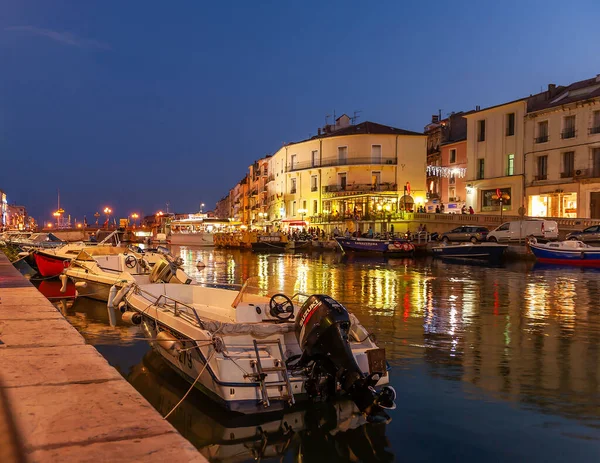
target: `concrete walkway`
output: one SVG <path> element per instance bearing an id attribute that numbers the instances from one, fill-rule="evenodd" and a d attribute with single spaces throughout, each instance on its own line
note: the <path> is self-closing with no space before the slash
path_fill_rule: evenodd
<path id="1" fill-rule="evenodd" d="M 165 420 L 92 346 L 85 344 L 84 339 L 49 301 L 15 269 L 0 251 L 0 387 L 7 397 L 23 442 L 25 452 L 30 461 L 49 462 L 105 462 L 135 461 L 154 462 L 206 462 L 205 458 Z"/>

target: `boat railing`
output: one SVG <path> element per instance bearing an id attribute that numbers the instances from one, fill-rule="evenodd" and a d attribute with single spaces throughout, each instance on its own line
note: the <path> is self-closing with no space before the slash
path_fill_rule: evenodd
<path id="1" fill-rule="evenodd" d="M 162 294 L 157 296 L 151 292 L 141 289 L 138 285 L 134 285 L 134 293 L 140 295 L 151 302 L 158 307 L 172 310 L 176 317 L 183 316 L 186 318 L 190 318 L 198 324 L 203 329 L 205 329 L 204 324 L 193 307 L 172 297 Z"/>

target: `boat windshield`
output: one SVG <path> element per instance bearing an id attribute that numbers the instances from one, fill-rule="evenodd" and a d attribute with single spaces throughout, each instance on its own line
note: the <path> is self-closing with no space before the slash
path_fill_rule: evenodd
<path id="1" fill-rule="evenodd" d="M 232 306 L 235 307 L 242 302 L 258 302 L 256 301 L 268 302 L 271 297 L 278 294 L 282 294 L 290 298 L 295 305 L 302 305 L 309 297 L 318 292 L 308 288 L 305 279 L 299 279 L 283 277 L 276 282 L 267 282 L 266 279 L 256 276 L 247 279 L 242 286 Z"/>
<path id="2" fill-rule="evenodd" d="M 90 247 L 86 247 L 79 252 L 76 259 L 82 261 L 90 261 L 94 260 L 94 257 L 101 256 L 118 255 L 124 253 L 133 254 L 136 258 L 140 258 L 143 256 L 129 249 L 123 247 L 103 246 L 92 246 Z"/>

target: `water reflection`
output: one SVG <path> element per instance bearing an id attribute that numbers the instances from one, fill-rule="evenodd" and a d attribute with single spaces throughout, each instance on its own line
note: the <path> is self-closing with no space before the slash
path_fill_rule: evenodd
<path id="1" fill-rule="evenodd" d="M 475 434 L 485 421 L 486 430 L 505 436 L 524 429 L 524 421 L 541 422 L 527 429 L 529 439 L 511 450 L 516 458 L 546 453 L 552 458 L 552 444 L 596 456 L 600 450 L 600 280 L 598 272 L 579 269 L 538 267 L 527 263 L 491 268 L 427 259 L 347 259 L 337 253 L 317 255 L 266 254 L 173 247 L 173 252 L 185 259 L 185 270 L 202 283 L 237 285 L 254 276 L 263 289 L 294 281 L 297 290 L 308 289 L 326 293 L 343 302 L 378 339 L 393 367 L 391 381 L 400 393 L 399 406 L 385 432 L 371 431 L 369 426 L 354 428 L 380 444 L 373 451 L 380 460 L 390 452 L 416 457 L 427 448 L 426 442 L 457 427 Z M 188 385 L 150 354 L 137 329 L 122 324 L 118 318 L 116 328 L 109 328 L 105 304 L 80 299 L 65 311 L 68 318 L 161 412 L 185 393 Z M 255 440 L 236 448 L 226 432 L 230 424 L 216 424 L 200 394 L 192 394 L 194 400 L 185 406 L 198 408 L 199 412 L 181 412 L 173 421 L 180 431 L 196 437 L 188 437 L 214 460 L 245 449 L 238 459 L 254 459 Z M 271 449 L 274 455 L 287 445 L 287 456 L 332 433 L 302 441 L 302 430 L 295 431 L 291 443 L 276 442 Z M 432 423 L 427 413 L 452 416 L 446 422 Z M 495 444 L 486 441 L 479 450 L 494 456 Z M 384 443 L 384 434 L 395 436 L 389 450 Z M 490 421 L 488 415 L 502 415 L 501 424 Z M 204 261 L 206 267 L 195 267 L 198 260 Z M 210 425 L 202 427 L 200 421 L 206 419 Z M 483 414 L 479 421 L 471 416 Z M 418 433 L 418 440 L 408 438 Z M 283 436 L 278 430 L 272 435 Z"/>

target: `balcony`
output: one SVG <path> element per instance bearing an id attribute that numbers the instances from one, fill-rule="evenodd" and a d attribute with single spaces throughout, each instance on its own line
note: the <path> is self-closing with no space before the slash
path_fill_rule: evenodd
<path id="1" fill-rule="evenodd" d="M 267 179 L 266 182 L 267 183 L 269 183 L 275 180 L 275 176 L 272 174 L 270 174 Z"/>
<path id="2" fill-rule="evenodd" d="M 300 162 L 296 162 L 286 165 L 286 172 L 290 172 L 295 171 L 313 168 L 341 166 L 364 165 L 393 165 L 397 164 L 396 158 L 388 158 L 374 159 L 370 157 L 352 157 L 345 159 L 332 158 L 328 159 L 323 159 L 321 163 L 313 163 L 312 161 Z"/>
<path id="3" fill-rule="evenodd" d="M 542 175 L 538 175 L 534 176 L 534 180 L 537 181 L 542 181 L 547 180 L 547 174 L 540 174 Z"/>
<path id="4" fill-rule="evenodd" d="M 427 192 L 426 195 L 427 199 L 431 199 L 429 200 L 436 199 L 440 199 L 440 195 L 438 193 L 432 192 Z"/>
<path id="5" fill-rule="evenodd" d="M 311 186 L 311 192 L 315 192 L 318 191 L 318 187 L 316 186 Z"/>
<path id="6" fill-rule="evenodd" d="M 548 142 L 549 138 L 548 135 L 543 135 L 535 138 L 535 143 L 543 143 Z"/>
<path id="7" fill-rule="evenodd" d="M 589 129 L 589 133 L 592 134 L 600 134 L 600 125 L 598 126 L 592 127 Z"/>
<path id="8" fill-rule="evenodd" d="M 570 171 L 566 172 L 561 172 L 560 177 L 563 178 L 572 178 L 574 176 L 574 172 L 573 171 Z"/>
<path id="9" fill-rule="evenodd" d="M 397 185 L 394 183 L 366 184 L 354 184 L 338 185 L 329 185 L 322 187 L 322 192 L 325 194 L 335 195 L 338 193 L 349 193 L 358 194 L 374 192 L 397 192 Z"/>
<path id="10" fill-rule="evenodd" d="M 427 149 L 427 153 L 428 155 L 432 154 L 436 154 L 440 152 L 439 146 L 433 146 L 435 147 L 430 147 Z"/>
<path id="11" fill-rule="evenodd" d="M 566 129 L 561 132 L 561 139 L 565 139 L 574 138 L 576 135 L 576 130 L 574 129 Z"/>
<path id="12" fill-rule="evenodd" d="M 296 194 L 297 189 L 295 188 L 297 187 L 292 187 L 291 189 L 290 187 L 290 192 L 288 193 L 292 194 Z"/>
<path id="13" fill-rule="evenodd" d="M 257 196 L 258 194 L 258 188 L 257 190 L 256 188 L 251 191 L 251 196 Z"/>

